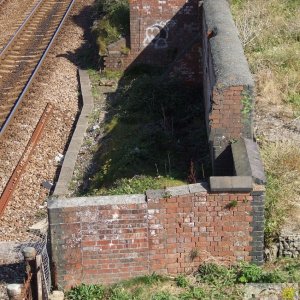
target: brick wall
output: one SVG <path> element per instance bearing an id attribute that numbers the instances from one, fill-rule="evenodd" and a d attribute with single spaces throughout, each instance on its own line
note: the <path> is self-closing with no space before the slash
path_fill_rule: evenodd
<path id="1" fill-rule="evenodd" d="M 249 261 L 257 259 L 253 255 L 254 232 L 255 226 L 253 216 L 253 196 L 249 193 L 209 193 L 203 185 L 197 184 L 181 187 L 171 188 L 166 191 L 148 191 L 146 199 L 144 195 L 134 195 L 64 199 L 57 199 L 49 200 L 49 216 L 52 250 L 52 258 L 56 271 L 57 285 L 64 287 L 69 287 L 83 282 L 88 283 L 110 283 L 140 275 L 155 272 L 162 274 L 169 274 L 188 273 L 196 269 L 201 262 L 213 260 L 229 264 L 240 260 Z M 229 207 L 233 200 L 238 204 L 234 207 Z"/>
<path id="2" fill-rule="evenodd" d="M 124 69 L 133 65 L 141 63 L 161 66 L 166 68 L 165 70 L 173 76 L 189 82 L 200 82 L 202 70 L 201 65 L 200 21 L 200 12 L 198 6 L 199 0 L 175 0 L 171 1 L 159 0 L 130 0 L 130 53 L 126 56 L 115 50 L 110 51 L 108 56 L 104 58 L 105 67 L 109 69 Z"/>
<path id="3" fill-rule="evenodd" d="M 201 5 L 198 0 L 155 1 L 151 0 L 130 0 L 130 19 L 131 33 L 130 44 L 131 50 L 129 56 L 125 56 L 113 50 L 106 60 L 106 66 L 110 68 L 117 68 L 128 67 L 138 63 L 146 63 L 165 67 L 165 76 L 174 77 L 183 81 L 203 86 L 203 100 L 205 104 L 205 113 L 208 137 L 210 142 L 211 156 L 214 175 L 223 176 L 230 176 L 234 174 L 230 144 L 234 140 L 244 137 L 253 139 L 252 115 L 254 83 L 239 39 L 237 30 L 233 21 L 227 0 L 204 1 Z"/>
<path id="4" fill-rule="evenodd" d="M 253 94 L 254 84 L 252 78 L 240 41 L 238 37 L 238 33 L 232 18 L 229 6 L 226 0 L 216 0 L 214 1 L 204 1 L 203 9 L 202 28 L 202 39 L 203 83 L 207 130 L 210 142 L 211 153 L 213 164 L 213 170 L 215 175 L 233 175 L 232 162 L 232 158 L 229 143 L 242 137 L 253 139 L 252 118 Z"/>

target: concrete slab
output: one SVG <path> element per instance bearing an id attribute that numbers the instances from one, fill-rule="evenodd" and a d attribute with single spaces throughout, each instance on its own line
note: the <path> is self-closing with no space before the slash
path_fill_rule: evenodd
<path id="1" fill-rule="evenodd" d="M 219 176 L 221 177 L 210 177 L 209 182 L 210 180 L 210 188 L 212 192 L 251 192 L 253 188 L 252 177 L 248 176 L 223 176 L 225 177 Z"/>
<path id="2" fill-rule="evenodd" d="M 83 102 L 83 106 L 81 110 L 81 113 L 77 121 L 76 127 L 71 140 L 62 165 L 60 174 L 57 182 L 55 188 L 53 195 L 56 196 L 62 196 L 68 193 L 68 185 L 72 178 L 74 169 L 76 162 L 77 157 L 84 139 L 84 136 L 88 127 L 88 117 L 91 113 L 94 106 L 93 101 L 93 97 L 91 91 L 91 86 L 88 73 L 84 70 L 79 70 L 80 85 Z"/>

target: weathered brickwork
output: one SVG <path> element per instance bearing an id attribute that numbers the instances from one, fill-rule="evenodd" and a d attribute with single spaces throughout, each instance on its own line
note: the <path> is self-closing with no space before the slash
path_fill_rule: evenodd
<path id="1" fill-rule="evenodd" d="M 144 195 L 137 195 L 132 201 L 132 196 L 115 196 L 108 202 L 107 197 L 81 198 L 58 200 L 49 200 L 49 213 L 52 249 L 52 257 L 57 275 L 58 285 L 68 287 L 84 282 L 89 283 L 110 283 L 140 275 L 155 272 L 162 274 L 169 274 L 188 273 L 196 269 L 201 262 L 213 260 L 228 264 L 241 260 L 246 261 L 252 261 L 253 241 L 253 197 L 247 193 L 238 193 L 210 194 L 205 190 L 201 192 L 191 193 L 184 195 L 162 197 L 156 198 L 155 193 L 148 193 L 147 202 Z"/>
<path id="2" fill-rule="evenodd" d="M 203 1 L 193 0 L 186 1 L 182 0 L 167 1 L 151 0 L 130 0 L 130 55 L 125 55 L 113 49 L 105 60 L 106 67 L 114 69 L 126 68 L 138 63 L 143 63 L 165 67 L 165 76 L 176 78 L 186 82 L 196 84 L 203 87 L 207 133 L 209 138 L 214 175 L 233 175 L 232 158 L 229 143 L 242 137 L 253 139 L 252 121 L 253 81 L 238 36 L 237 30 L 232 19 L 229 6 L 226 0 Z"/>
<path id="3" fill-rule="evenodd" d="M 247 124 L 250 122 L 247 115 L 248 111 L 244 104 L 247 91 L 247 87 L 241 86 L 231 86 L 223 89 L 214 87 L 211 96 L 211 107 L 208 116 L 208 123 L 209 137 L 211 145 L 211 153 L 214 164 L 214 173 L 217 175 L 231 175 L 230 166 L 232 163 L 231 154 L 226 154 L 226 149 L 232 141 L 236 141 L 242 137 L 247 137 L 252 139 L 251 133 L 249 132 Z"/>
<path id="4" fill-rule="evenodd" d="M 252 226 L 253 230 L 252 235 L 253 239 L 251 243 L 252 249 L 251 253 L 252 261 L 257 264 L 263 264 L 264 260 L 264 223 L 265 219 L 264 215 L 265 205 L 265 191 L 260 189 L 264 186 L 261 185 L 260 188 L 255 191 L 252 191 L 253 200 L 252 203 L 253 215 Z"/>
<path id="5" fill-rule="evenodd" d="M 238 36 L 237 30 L 234 24 L 227 1 L 223 0 L 217 0 L 215 1 L 204 1 L 202 23 L 202 43 L 203 91 L 205 108 L 207 131 L 209 137 L 214 175 L 232 175 L 232 157 L 229 143 L 242 137 L 253 139 L 253 134 L 252 123 L 253 81 Z"/>
<path id="6" fill-rule="evenodd" d="M 109 51 L 109 55 L 104 58 L 105 67 L 109 69 L 124 69 L 138 63 L 148 64 L 166 67 L 166 72 L 173 76 L 188 82 L 200 82 L 200 78 L 202 71 L 201 65 L 200 32 L 201 21 L 199 22 L 200 15 L 199 4 L 199 0 L 175 0 L 171 1 L 151 0 L 130 0 L 130 51 L 128 55 L 124 55 L 117 51 Z"/>
<path id="7" fill-rule="evenodd" d="M 150 265 L 150 270 L 160 273 L 174 274 L 183 273 L 190 273 L 196 269 L 201 262 L 213 260 L 228 264 L 236 262 L 238 260 L 251 261 L 250 252 L 252 248 L 250 245 L 252 240 L 251 233 L 252 229 L 251 224 L 253 218 L 251 215 L 252 209 L 251 205 L 252 197 L 248 194 L 218 194 L 197 193 L 194 194 L 155 200 L 149 200 L 148 205 L 149 233 Z M 229 202 L 237 200 L 237 207 L 228 208 Z"/>
<path id="8" fill-rule="evenodd" d="M 112 282 L 148 273 L 148 239 L 147 208 L 147 204 L 129 204 L 125 205 L 105 205 L 57 209 L 52 211 L 50 215 L 53 256 L 58 274 L 59 283 L 65 285 L 71 286 L 83 282 Z"/>
<path id="9" fill-rule="evenodd" d="M 199 0 L 130 0 L 131 28 L 130 54 L 123 54 L 117 49 L 125 45 L 125 39 L 110 46 L 109 56 L 105 58 L 106 67 L 114 69 L 123 69 L 136 63 L 147 63 L 165 67 L 165 73 L 161 77 L 168 76 L 180 78 L 184 81 L 203 86 L 203 100 L 205 104 L 205 114 L 214 172 L 215 176 L 210 178 L 210 191 L 206 184 L 196 184 L 159 191 L 147 191 L 146 195 L 135 195 L 58 199 L 48 200 L 53 263 L 58 286 L 67 288 L 80 283 L 112 283 L 139 275 L 152 273 L 167 274 L 189 273 L 196 269 L 201 262 L 211 261 L 232 264 L 238 261 L 251 261 L 259 264 L 263 263 L 264 217 L 264 188 L 265 180 L 258 150 L 252 142 L 252 117 L 253 81 L 226 0 L 204 0 L 199 7 Z M 236 141 L 245 137 L 250 140 Z M 236 146 L 229 146 L 234 141 Z"/>

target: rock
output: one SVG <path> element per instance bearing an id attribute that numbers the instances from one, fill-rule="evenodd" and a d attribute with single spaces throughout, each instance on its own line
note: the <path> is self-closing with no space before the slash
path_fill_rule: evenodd
<path id="1" fill-rule="evenodd" d="M 53 291 L 49 296 L 49 300 L 64 300 L 64 293 L 61 291 Z"/>
<path id="2" fill-rule="evenodd" d="M 275 260 L 276 260 L 276 259 L 279 255 L 280 251 L 279 250 L 279 244 L 275 244 L 273 245 L 272 245 L 268 248 L 265 249 L 265 256 L 267 261 L 271 261 L 271 262 Z"/>
<path id="3" fill-rule="evenodd" d="M 42 186 L 48 190 L 51 190 L 52 186 L 53 188 L 53 183 L 48 181 L 43 181 L 42 184 Z"/>
<path id="4" fill-rule="evenodd" d="M 294 290 L 295 294 L 295 298 L 293 299 L 298 299 L 299 294 L 298 293 L 298 284 L 289 284 L 291 283 L 283 284 L 255 283 L 249 283 L 251 284 L 246 284 L 245 288 L 245 292 L 244 299 L 250 299 L 273 300 L 282 299 L 282 295 L 286 289 L 292 290 Z"/>
<path id="5" fill-rule="evenodd" d="M 58 153 L 55 157 L 55 162 L 60 165 L 61 164 L 62 164 L 64 157 L 64 155 L 63 155 L 59 153 L 59 155 Z"/>
<path id="6" fill-rule="evenodd" d="M 42 234 L 46 234 L 48 229 L 48 219 L 46 218 L 42 220 L 35 224 L 30 227 L 29 228 L 30 231 L 40 233 Z"/>

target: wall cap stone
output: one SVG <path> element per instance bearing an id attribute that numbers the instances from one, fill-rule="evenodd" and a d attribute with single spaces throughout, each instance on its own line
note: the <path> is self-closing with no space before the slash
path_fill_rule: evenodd
<path id="1" fill-rule="evenodd" d="M 250 139 L 245 138 L 241 138 L 235 143 L 231 144 L 232 153 L 233 157 L 235 171 L 237 176 L 251 176 L 256 184 L 262 185 L 266 183 L 266 178 L 265 174 L 257 143 Z"/>
<path id="2" fill-rule="evenodd" d="M 213 176 L 209 178 L 211 192 L 251 192 L 253 188 L 252 177 L 250 176 L 225 176 L 215 177 Z"/>
<path id="3" fill-rule="evenodd" d="M 216 35 L 209 39 L 213 61 L 213 65 L 216 78 L 216 84 L 217 88 L 242 85 L 250 88 L 254 86 L 254 82 L 240 41 L 238 36 L 238 32 L 232 17 L 229 5 L 226 0 L 205 0 L 203 5 L 207 26 L 209 31 L 214 31 Z"/>
<path id="4" fill-rule="evenodd" d="M 197 193 L 207 193 L 208 191 L 208 184 L 205 182 L 200 182 L 202 183 L 198 183 L 186 185 L 171 187 L 169 187 L 165 189 L 152 190 L 148 190 L 146 191 L 146 195 L 147 201 L 152 200 L 170 197 L 174 197 L 183 195 L 187 195 Z"/>
<path id="5" fill-rule="evenodd" d="M 144 204 L 146 200 L 145 195 L 141 194 L 135 194 L 131 195 L 123 195 L 101 196 L 84 197 L 62 198 L 50 198 L 48 201 L 48 209 L 55 209 L 71 207 L 83 207 L 92 206 L 113 205 L 136 204 Z"/>

